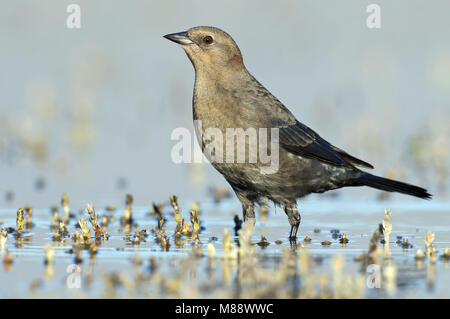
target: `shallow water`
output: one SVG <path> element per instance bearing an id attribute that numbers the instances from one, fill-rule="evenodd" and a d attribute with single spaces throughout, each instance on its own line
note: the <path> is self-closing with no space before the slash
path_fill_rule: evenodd
<path id="1" fill-rule="evenodd" d="M 53 241 L 54 234 L 50 227 L 52 215 L 49 209 L 33 209 L 33 227 L 17 238 L 11 232 L 0 254 L 2 262 L 7 251 L 14 257 L 11 265 L 3 264 L 0 270 L 0 298 L 32 298 L 153 297 L 213 298 L 220 297 L 256 298 L 273 297 L 279 298 L 304 297 L 395 297 L 450 298 L 450 273 L 447 262 L 442 256 L 446 247 L 450 247 L 450 204 L 445 202 L 427 201 L 390 202 L 386 201 L 369 201 L 353 202 L 330 198 L 318 199 L 311 198 L 301 203 L 302 221 L 296 246 L 287 239 L 289 227 L 284 211 L 270 206 L 265 220 L 258 211 L 257 220 L 251 239 L 252 245 L 240 246 L 251 250 L 237 259 L 224 258 L 224 229 L 228 229 L 237 250 L 239 245 L 239 237 L 235 236 L 233 216 L 241 211 L 237 201 L 227 200 L 219 203 L 207 202 L 200 203 L 200 227 L 199 241 L 195 245 L 191 238 L 183 236 L 176 242 L 174 234 L 176 224 L 171 205 L 164 206 L 163 214 L 167 221 L 164 226 L 170 244 L 165 251 L 152 232 L 158 222 L 155 214 L 151 214 L 149 207 L 132 207 L 132 214 L 135 225 L 130 228 L 131 239 L 136 231 L 145 229 L 149 236 L 138 244 L 131 243 L 119 221 L 125 210 L 120 208 L 113 212 L 95 208 L 100 220 L 103 215 L 113 216 L 114 220 L 107 227 L 109 238 L 97 241 L 97 253 L 92 258 L 88 250 L 82 250 L 82 262 L 76 267 L 71 238 L 76 229 L 75 225 L 80 218 L 89 219 L 87 212 L 75 212 L 68 225 L 69 237 L 59 241 Z M 383 219 L 385 207 L 392 209 L 392 231 L 389 241 L 391 259 L 380 258 L 380 288 L 368 288 L 367 283 L 367 268 L 354 259 L 368 251 L 371 236 Z M 438 254 L 434 263 L 428 258 L 421 262 L 415 260 L 417 249 L 425 250 L 425 239 L 429 230 L 435 234 L 434 246 Z M 0 210 L 0 217 L 5 227 L 16 227 L 16 210 Z M 191 204 L 180 199 L 180 215 L 189 223 Z M 46 265 L 44 247 L 49 242 L 54 250 L 54 258 L 50 266 Z M 412 247 L 406 248 L 396 243 L 398 235 L 407 238 Z M 306 258 L 300 250 L 306 251 L 312 262 L 306 271 L 301 265 Z M 385 274 L 388 264 L 397 275 L 389 280 Z M 209 257 L 208 242 L 214 243 L 215 255 Z M 349 241 L 346 245 L 339 243 L 339 237 L 345 233 Z M 303 242 L 306 235 L 312 239 L 310 243 Z M 331 241 L 329 246 L 321 245 L 324 240 Z M 386 249 L 379 242 L 380 253 Z M 260 244 L 262 235 L 268 242 Z M 96 242 L 91 230 L 91 242 Z M 337 257 L 342 255 L 344 264 Z M 392 288 L 387 282 L 395 282 Z"/>

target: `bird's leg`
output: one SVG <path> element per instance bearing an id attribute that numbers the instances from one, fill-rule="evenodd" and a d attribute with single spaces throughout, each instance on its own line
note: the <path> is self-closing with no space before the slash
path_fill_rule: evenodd
<path id="1" fill-rule="evenodd" d="M 236 193 L 238 198 L 240 201 L 242 205 L 243 212 L 243 216 L 244 222 L 245 222 L 250 219 L 255 219 L 254 208 L 254 203 L 241 193 Z"/>
<path id="2" fill-rule="evenodd" d="M 254 204 L 252 203 L 244 203 L 242 204 L 243 210 L 243 214 L 244 222 L 245 222 L 252 219 L 253 220 L 255 219 L 254 206 Z"/>
<path id="3" fill-rule="evenodd" d="M 247 223 L 253 226 L 255 225 L 254 203 L 246 197 L 240 194 L 237 194 L 238 198 L 241 202 L 242 203 L 243 217 L 244 223 Z"/>
<path id="4" fill-rule="evenodd" d="M 288 220 L 291 226 L 290 237 L 290 241 L 295 241 L 298 228 L 300 224 L 301 218 L 296 205 L 294 202 L 294 204 L 290 204 L 286 205 L 284 209 L 287 216 L 288 216 Z"/>

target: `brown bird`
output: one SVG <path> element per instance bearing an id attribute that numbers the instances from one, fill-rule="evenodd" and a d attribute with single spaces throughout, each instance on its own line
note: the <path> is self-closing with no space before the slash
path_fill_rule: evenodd
<path id="1" fill-rule="evenodd" d="M 290 239 L 295 240 L 301 217 L 297 209 L 297 199 L 312 193 L 320 193 L 330 190 L 348 186 L 368 186 L 385 191 L 402 193 L 426 199 L 432 198 L 424 188 L 372 175 L 355 167 L 374 168 L 370 164 L 354 157 L 323 139 L 314 131 L 298 121 L 290 111 L 249 73 L 244 65 L 240 50 L 231 36 L 218 28 L 201 26 L 192 28 L 187 31 L 165 35 L 164 37 L 181 45 L 194 66 L 195 72 L 195 82 L 193 98 L 193 119 L 201 122 L 201 128 L 196 127 L 200 144 L 205 154 L 207 139 L 203 136 L 208 128 L 218 129 L 225 137 L 228 128 L 258 129 L 265 128 L 278 130 L 278 149 L 271 148 L 270 151 L 278 151 L 278 162 L 277 171 L 265 174 L 261 169 L 264 165 L 261 160 L 254 162 L 250 161 L 247 153 L 244 162 L 212 161 L 212 165 L 221 173 L 230 184 L 242 204 L 244 220 L 254 219 L 254 205 L 269 200 L 283 207 L 291 226 Z M 246 136 L 244 147 L 250 147 L 250 137 Z M 228 158 L 227 150 L 224 146 L 222 155 Z M 270 137 L 276 137 L 276 133 L 271 133 Z M 215 150 L 220 155 L 221 148 Z M 211 152 L 208 157 L 217 153 Z"/>

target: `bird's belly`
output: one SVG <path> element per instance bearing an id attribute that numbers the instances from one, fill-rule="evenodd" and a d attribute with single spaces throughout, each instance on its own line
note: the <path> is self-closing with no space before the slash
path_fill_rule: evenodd
<path id="1" fill-rule="evenodd" d="M 261 156 L 258 149 L 256 163 L 249 161 L 249 153 L 248 140 L 245 144 L 245 159 L 243 163 L 227 162 L 227 155 L 227 126 L 231 122 L 234 128 L 242 127 L 245 131 L 250 127 L 248 123 L 241 123 L 244 119 L 230 121 L 228 113 L 219 113 L 212 111 L 197 112 L 200 107 L 198 105 L 195 118 L 201 126 L 197 131 L 197 136 L 204 152 L 205 156 L 211 160 L 208 152 L 212 149 L 207 149 L 208 142 L 205 142 L 205 130 L 213 128 L 222 135 L 222 152 L 211 163 L 225 178 L 235 190 L 244 191 L 251 194 L 255 197 L 266 197 L 277 203 L 287 203 L 311 193 L 318 193 L 340 187 L 340 182 L 345 174 L 345 169 L 323 163 L 317 160 L 298 156 L 279 148 L 278 158 L 272 158 L 276 163 L 268 163 L 262 164 L 260 160 Z M 264 167 L 275 168 L 272 173 L 265 172 Z M 232 148 L 233 152 L 237 151 L 237 139 Z M 237 153 L 233 153 L 232 157 L 237 160 Z"/>
<path id="2" fill-rule="evenodd" d="M 262 174 L 260 165 L 247 163 L 236 164 L 222 163 L 213 163 L 213 166 L 223 175 L 233 188 L 251 193 L 256 197 L 265 197 L 279 204 L 289 203 L 296 199 L 307 195 L 311 193 L 318 193 L 333 189 L 340 187 L 340 181 L 345 174 L 345 169 L 332 166 L 325 164 L 313 159 L 299 157 L 286 152 L 280 151 L 279 166 L 277 172 L 270 174 Z"/>

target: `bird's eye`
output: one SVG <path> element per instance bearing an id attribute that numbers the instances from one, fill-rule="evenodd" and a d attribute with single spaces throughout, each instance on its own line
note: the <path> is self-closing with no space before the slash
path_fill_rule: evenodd
<path id="1" fill-rule="evenodd" d="M 203 39 L 203 43 L 208 44 L 208 45 L 213 43 L 213 41 L 214 41 L 212 37 L 208 35 L 207 37 L 206 35 Z"/>

